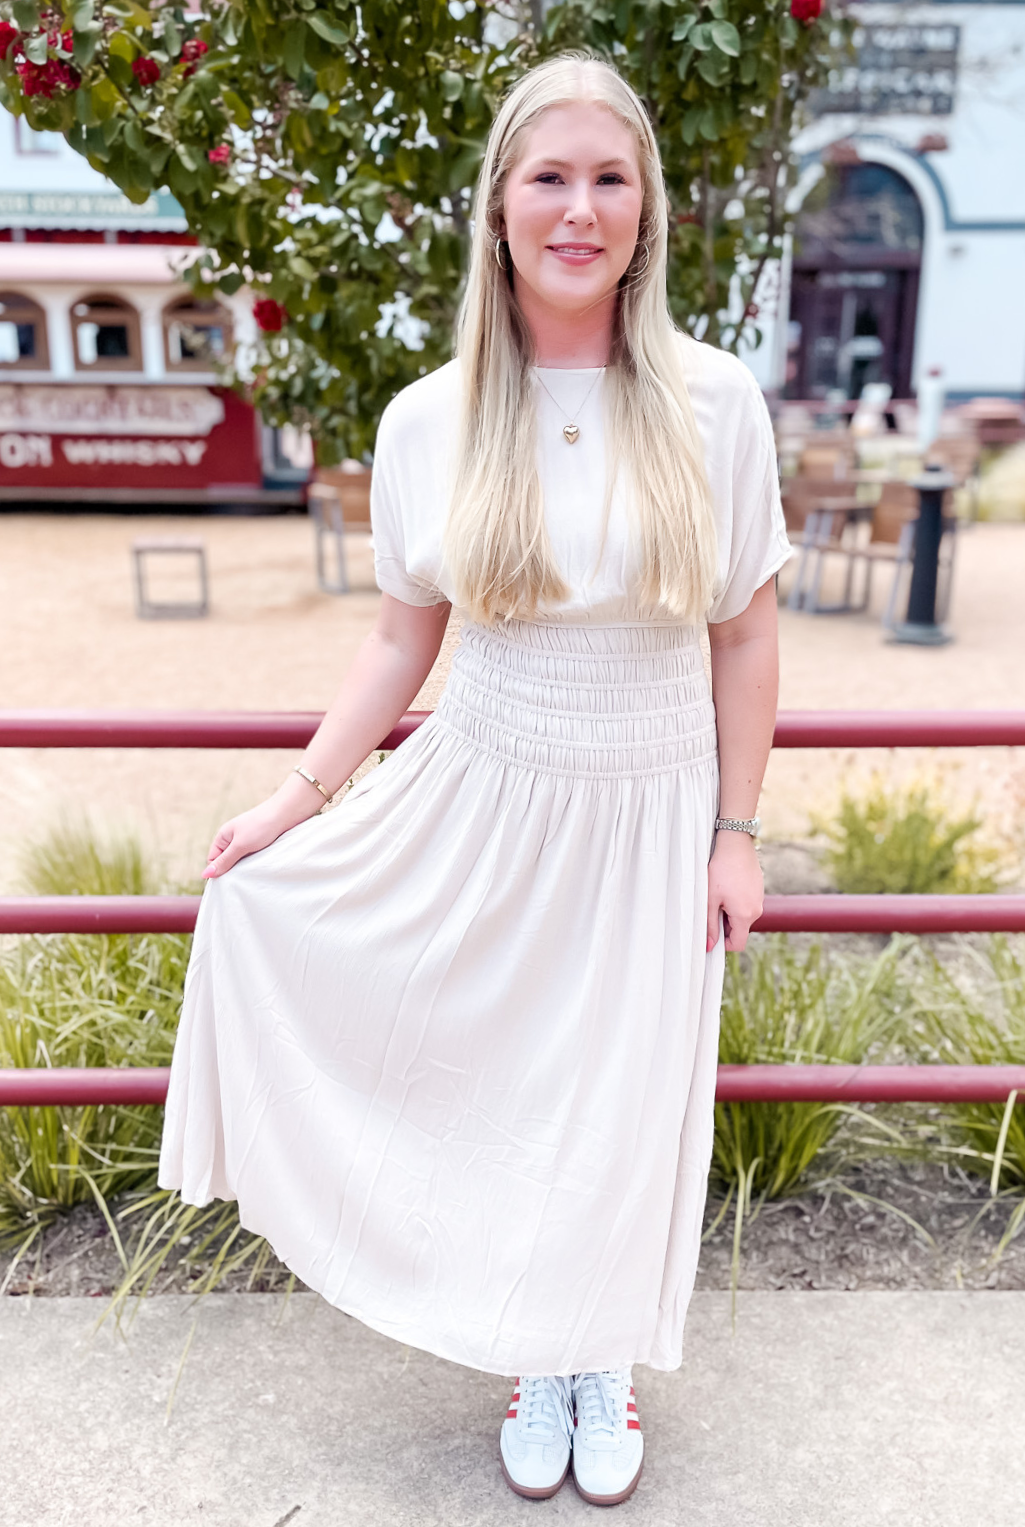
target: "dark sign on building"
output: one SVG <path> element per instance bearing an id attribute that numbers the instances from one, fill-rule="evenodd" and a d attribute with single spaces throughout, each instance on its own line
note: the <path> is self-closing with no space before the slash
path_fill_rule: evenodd
<path id="1" fill-rule="evenodd" d="M 812 105 L 815 113 L 950 115 L 954 109 L 961 27 L 952 24 L 902 25 L 859 26 L 854 36 L 855 59 L 831 71 L 827 86 L 815 93 Z"/>

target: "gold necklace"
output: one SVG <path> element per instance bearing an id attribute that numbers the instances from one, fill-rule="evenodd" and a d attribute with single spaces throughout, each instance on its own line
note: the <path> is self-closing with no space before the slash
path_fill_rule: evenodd
<path id="1" fill-rule="evenodd" d="M 572 445 L 579 439 L 580 432 L 578 424 L 571 420 L 563 427 L 562 432 L 567 442 Z M 535 376 L 540 384 L 559 410 L 569 421 L 570 417 L 554 397 L 540 375 L 535 366 Z M 606 368 L 602 367 L 598 371 L 587 393 L 576 411 L 578 415 L 583 409 L 600 377 L 604 372 Z"/>

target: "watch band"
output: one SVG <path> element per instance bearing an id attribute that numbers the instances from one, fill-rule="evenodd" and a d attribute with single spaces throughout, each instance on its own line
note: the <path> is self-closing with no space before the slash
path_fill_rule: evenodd
<path id="1" fill-rule="evenodd" d="M 750 819 L 716 818 L 715 825 L 716 831 L 721 829 L 746 832 L 753 837 L 757 837 L 761 826 L 760 817 L 756 816 Z"/>

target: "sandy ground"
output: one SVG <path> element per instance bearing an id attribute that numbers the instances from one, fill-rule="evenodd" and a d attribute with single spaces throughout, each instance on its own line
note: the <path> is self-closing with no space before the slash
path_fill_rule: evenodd
<path id="1" fill-rule="evenodd" d="M 0 516 L 0 708 L 317 710 L 328 704 L 379 606 L 368 536 L 350 535 L 348 549 L 353 593 L 336 597 L 317 590 L 311 528 L 304 516 L 166 518 L 32 513 Z M 1025 708 L 1025 524 L 976 524 L 961 534 L 951 624 L 957 639 L 946 647 L 926 649 L 884 643 L 879 617 L 886 593 L 886 569 L 880 569 L 872 610 L 861 616 L 812 616 L 781 610 L 781 708 Z M 18 848 L 62 815 L 88 811 L 99 826 L 135 828 L 177 876 L 197 873 L 218 822 L 271 791 L 294 760 L 293 753 L 245 751 L 37 750 L 0 751 L 0 890 L 16 888 Z M 778 751 L 770 761 L 761 808 L 767 836 L 794 839 L 807 831 L 809 810 L 829 811 L 844 780 L 858 782 L 879 765 L 894 773 L 934 773 L 958 800 L 978 795 L 987 815 L 1025 817 L 1025 757 L 1011 749 L 844 753 Z M 212 607 L 206 619 L 139 620 L 133 608 L 129 547 L 136 536 L 199 535 L 207 545 Z M 436 702 L 459 631 L 454 618 L 437 665 L 415 703 L 420 708 Z M 166 569 L 160 591 L 170 595 L 183 577 Z M 785 568 L 779 586 L 785 597 L 791 573 Z"/>

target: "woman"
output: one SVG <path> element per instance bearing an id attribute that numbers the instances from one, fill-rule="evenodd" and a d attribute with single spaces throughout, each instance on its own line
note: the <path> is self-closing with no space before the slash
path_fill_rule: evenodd
<path id="1" fill-rule="evenodd" d="M 240 1215 L 312 1289 L 377 1330 L 473 1368 L 521 1375 L 500 1432 L 501 1467 L 520 1495 L 551 1496 L 570 1470 L 585 1499 L 614 1504 L 634 1489 L 644 1453 L 630 1366 L 679 1367 L 684 1316 L 695 1273 L 709 1160 L 724 949 L 741 949 L 762 903 L 754 815 L 773 728 L 776 688 L 774 573 L 787 557 L 771 429 L 761 394 L 742 364 L 677 332 L 665 307 L 667 204 L 655 140 L 637 97 L 609 66 L 572 55 L 537 67 L 517 84 L 495 120 L 481 172 L 470 270 L 454 361 L 399 393 L 382 416 L 373 475 L 372 516 L 381 613 L 301 762 L 267 802 L 225 823 L 212 844 L 172 1070 L 159 1181 L 195 1204 L 237 1196 Z M 324 816 L 314 815 L 397 722 L 432 669 L 453 602 L 468 616 L 441 702 L 431 718 Z M 699 648 L 699 621 L 709 617 L 712 695 Z"/>

